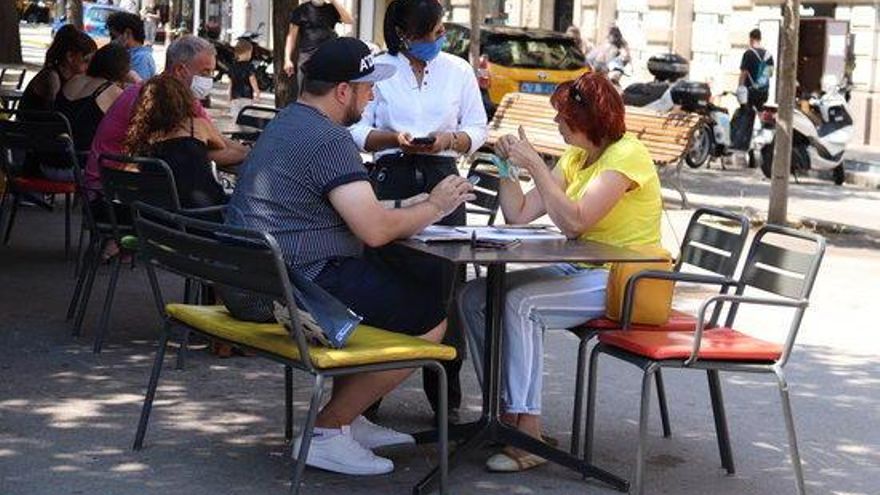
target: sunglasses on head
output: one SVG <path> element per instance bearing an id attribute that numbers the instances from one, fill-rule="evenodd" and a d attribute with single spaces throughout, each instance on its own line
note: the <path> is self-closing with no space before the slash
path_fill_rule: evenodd
<path id="1" fill-rule="evenodd" d="M 573 82 L 569 87 L 569 97 L 576 102 L 582 105 L 586 105 L 586 99 Z"/>

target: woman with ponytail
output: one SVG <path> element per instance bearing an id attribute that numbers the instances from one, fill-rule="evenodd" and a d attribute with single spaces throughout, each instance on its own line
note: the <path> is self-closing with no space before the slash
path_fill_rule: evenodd
<path id="1" fill-rule="evenodd" d="M 384 36 L 388 52 L 376 58 L 376 62 L 392 64 L 397 68 L 395 76 L 374 85 L 374 99 L 367 107 L 360 122 L 349 128 L 354 140 L 363 151 L 372 152 L 375 165 L 370 173 L 378 199 L 398 201 L 428 192 L 447 176 L 458 173 L 456 163 L 459 157 L 471 154 L 486 142 L 487 120 L 474 70 L 467 61 L 441 51 L 445 41 L 442 5 L 436 0 L 394 0 L 387 7 L 384 22 Z M 439 263 L 428 261 L 396 260 L 412 272 L 426 274 L 427 281 L 441 289 L 437 296 L 449 300 L 455 272 Z M 456 361 L 447 366 L 450 386 L 449 404 L 451 417 L 455 416 L 460 398 L 458 371 L 461 361 Z M 463 205 L 438 223 L 449 225 L 464 225 L 467 219 Z M 433 377 L 429 376 L 424 380 L 429 401 L 435 399 Z M 446 334 L 454 345 L 459 332 L 451 327 Z"/>

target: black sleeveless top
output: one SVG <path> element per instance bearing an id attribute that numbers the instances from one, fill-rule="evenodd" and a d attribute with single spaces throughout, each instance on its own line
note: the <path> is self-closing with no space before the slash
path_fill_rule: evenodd
<path id="1" fill-rule="evenodd" d="M 96 101 L 100 94 L 114 83 L 107 81 L 99 86 L 91 95 L 74 100 L 69 100 L 64 94 L 63 90 L 56 96 L 55 109 L 63 114 L 69 119 L 73 132 L 74 146 L 77 151 L 87 151 L 91 149 L 91 144 L 104 113 L 98 105 Z"/>
<path id="2" fill-rule="evenodd" d="M 228 198 L 222 187 L 215 179 L 211 171 L 211 165 L 208 156 L 207 144 L 194 137 L 193 124 L 191 120 L 191 131 L 190 136 L 177 137 L 164 140 L 154 144 L 152 155 L 165 161 L 173 172 L 182 208 L 200 208 L 218 205 L 227 203 Z"/>
<path id="3" fill-rule="evenodd" d="M 18 104 L 18 110 L 25 110 L 51 111 L 54 107 L 54 98 L 58 95 L 52 95 L 51 99 L 46 99 L 42 96 L 37 94 L 36 84 L 33 79 L 26 87 Z M 50 71 L 54 71 L 58 76 L 62 88 L 67 80 L 63 78 L 60 72 L 56 69 L 44 69 Z"/>

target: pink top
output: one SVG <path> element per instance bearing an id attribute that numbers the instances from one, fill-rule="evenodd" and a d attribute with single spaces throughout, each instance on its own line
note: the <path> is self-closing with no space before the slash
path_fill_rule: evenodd
<path id="1" fill-rule="evenodd" d="M 136 100 L 143 84 L 133 84 L 127 88 L 116 100 L 102 119 L 97 129 L 88 158 L 84 176 L 85 188 L 90 192 L 96 192 L 101 190 L 100 174 L 98 161 L 98 157 L 103 153 L 122 154 L 123 150 L 123 145 Z M 197 117 L 208 118 L 207 114 L 199 101 L 194 100 L 194 108 Z"/>

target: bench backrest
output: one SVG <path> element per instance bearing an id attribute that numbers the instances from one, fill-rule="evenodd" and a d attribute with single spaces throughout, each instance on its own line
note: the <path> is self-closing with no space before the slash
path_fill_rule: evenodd
<path id="1" fill-rule="evenodd" d="M 519 93 L 510 93 L 503 98 L 490 124 L 487 144 L 492 145 L 502 136 L 508 134 L 516 134 L 520 124 L 526 129 L 532 143 L 539 152 L 552 157 L 559 157 L 568 146 L 558 131 L 557 125 L 553 120 L 556 114 L 548 96 Z M 665 165 L 679 161 L 689 147 L 692 135 L 703 119 L 700 115 L 689 113 L 674 113 L 660 114 L 635 107 L 627 107 L 625 119 L 627 131 L 639 138 L 647 147 L 656 165 Z"/>

